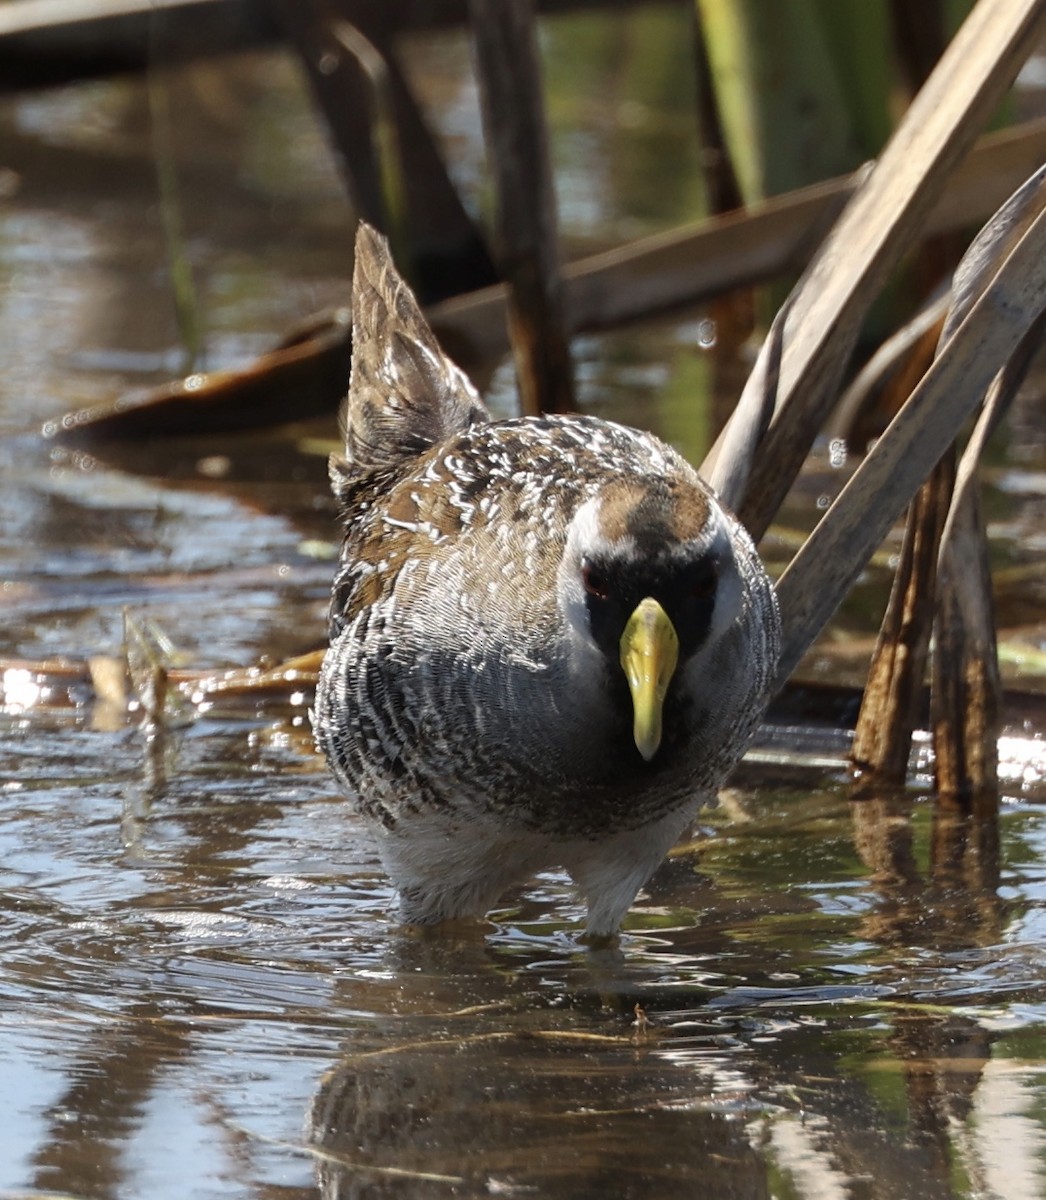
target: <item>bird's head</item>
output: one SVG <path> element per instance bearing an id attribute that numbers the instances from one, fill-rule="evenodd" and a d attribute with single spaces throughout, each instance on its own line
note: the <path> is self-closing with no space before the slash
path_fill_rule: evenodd
<path id="1" fill-rule="evenodd" d="M 634 740 L 639 753 L 649 762 L 662 744 L 663 712 L 667 695 L 695 686 L 705 654 L 736 620 L 743 602 L 743 586 L 731 543 L 731 523 L 711 492 L 697 479 L 638 478 L 612 480 L 578 509 L 571 523 L 559 575 L 560 600 L 573 636 L 605 658 L 611 678 L 624 677 L 631 698 Z"/>

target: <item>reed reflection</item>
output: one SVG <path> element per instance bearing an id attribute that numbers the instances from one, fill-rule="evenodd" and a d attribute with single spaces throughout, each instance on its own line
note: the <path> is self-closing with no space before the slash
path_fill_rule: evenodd
<path id="1" fill-rule="evenodd" d="M 884 788 L 872 794 L 866 793 L 851 802 L 855 849 L 871 872 L 869 883 L 879 901 L 863 923 L 864 934 L 881 945 L 924 947 L 941 951 L 993 944 L 1001 940 L 1004 908 L 997 892 L 1000 871 L 998 824 L 995 812 L 982 813 L 939 796 L 934 806 L 926 867 L 921 869 L 916 859 L 913 823 L 914 801 L 903 792 Z"/>

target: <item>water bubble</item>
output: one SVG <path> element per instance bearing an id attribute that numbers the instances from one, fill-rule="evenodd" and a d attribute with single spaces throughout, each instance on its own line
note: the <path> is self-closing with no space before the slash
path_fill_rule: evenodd
<path id="1" fill-rule="evenodd" d="M 209 478 L 221 478 L 228 475 L 232 465 L 230 458 L 226 455 L 211 455 L 200 458 L 197 462 L 196 467 L 198 473 Z"/>

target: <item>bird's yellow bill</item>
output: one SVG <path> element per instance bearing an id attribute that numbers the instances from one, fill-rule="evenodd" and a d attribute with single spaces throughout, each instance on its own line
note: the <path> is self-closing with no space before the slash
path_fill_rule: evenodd
<path id="1" fill-rule="evenodd" d="M 641 755 L 648 762 L 658 750 L 662 735 L 662 707 L 667 690 L 678 661 L 678 636 L 670 619 L 660 604 L 650 596 L 641 601 L 627 622 L 619 643 L 621 664 L 628 682 L 634 708 L 634 740 Z"/>

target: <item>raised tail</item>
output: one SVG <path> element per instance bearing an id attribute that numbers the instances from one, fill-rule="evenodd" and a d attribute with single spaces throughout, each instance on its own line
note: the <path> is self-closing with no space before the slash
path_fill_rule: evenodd
<path id="1" fill-rule="evenodd" d="M 362 221 L 357 232 L 352 297 L 353 337 L 350 385 L 343 412 L 345 454 L 331 461 L 332 485 L 337 495 L 349 490 L 357 479 L 373 471 L 390 469 L 468 426 L 491 419 L 468 377 L 442 352 L 414 296 L 394 266 L 386 239 Z"/>

